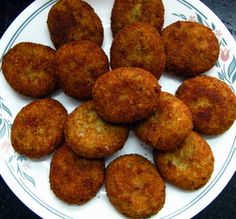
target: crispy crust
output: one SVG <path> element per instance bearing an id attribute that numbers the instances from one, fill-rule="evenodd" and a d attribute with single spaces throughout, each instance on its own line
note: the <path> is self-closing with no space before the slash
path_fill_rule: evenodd
<path id="1" fill-rule="evenodd" d="M 136 22 L 131 24 L 124 27 L 121 31 L 117 33 L 113 41 L 110 53 L 111 59 L 111 65 L 112 69 L 119 67 L 139 67 L 150 71 L 158 80 L 165 68 L 166 60 L 164 45 L 160 35 L 156 29 L 150 25 L 144 23 Z"/>
<path id="2" fill-rule="evenodd" d="M 195 190 L 200 188 L 204 186 L 209 180 L 212 174 L 214 166 L 214 159 L 213 154 L 210 147 L 204 139 L 197 133 L 192 131 L 185 139 L 179 147 L 173 151 L 169 152 L 156 152 L 154 155 L 154 159 L 156 163 L 157 168 L 164 179 L 183 189 L 188 190 Z"/>
<path id="3" fill-rule="evenodd" d="M 84 103 L 74 110 L 69 116 L 66 123 L 65 128 L 65 136 L 67 145 L 73 149 L 76 153 L 82 156 L 90 158 L 102 158 L 111 155 L 121 149 L 124 145 L 127 139 L 129 131 L 128 127 L 109 123 L 102 120 L 97 114 L 92 100 L 88 102 Z"/>
<path id="4" fill-rule="evenodd" d="M 150 161 L 143 157 L 139 155 L 135 154 L 130 154 L 121 156 L 112 161 L 108 166 L 106 170 L 105 185 L 107 194 L 110 201 L 117 210 L 121 213 L 130 218 L 146 218 L 151 216 L 155 214 L 163 207 L 165 200 L 165 185 L 162 179 L 157 171 L 155 167 Z"/>
<path id="5" fill-rule="evenodd" d="M 137 21 L 146 23 L 150 24 L 155 27 L 158 31 L 161 31 L 164 21 L 164 6 L 161 0 L 146 0 L 142 1 L 138 0 L 133 0 L 129 1 L 125 0 L 115 0 L 112 11 L 111 20 L 111 27 L 113 35 L 113 36 L 125 26 L 132 23 Z"/>
<path id="6" fill-rule="evenodd" d="M 15 119 L 12 126 L 11 137 L 11 141 L 12 145 L 16 151 L 31 158 L 40 158 L 50 154 L 61 144 L 64 139 L 64 135 L 63 128 L 65 121 L 67 117 L 67 112 L 63 105 L 56 100 L 47 98 L 44 99 L 36 100 L 27 105 L 20 110 Z"/>
<path id="7" fill-rule="evenodd" d="M 103 41 L 103 29 L 102 22 L 93 9 L 88 3 L 80 0 L 59 0 L 50 10 L 48 16 L 47 23 L 51 39 L 54 45 L 57 49 L 62 45 L 70 41 L 79 40 L 88 40 L 93 42 L 99 46 L 101 46 Z"/>
<path id="8" fill-rule="evenodd" d="M 67 145 L 64 145 L 58 149 L 58 150 L 53 156 L 50 166 L 50 172 L 49 176 L 50 184 L 51 189 L 58 198 L 70 204 L 76 204 L 81 205 L 87 202 L 95 196 L 102 185 L 104 181 L 104 160 L 94 160 L 81 157 L 74 153 Z"/>
<path id="9" fill-rule="evenodd" d="M 193 117 L 194 129 L 198 131 L 207 135 L 216 135 L 221 134 L 227 130 L 231 127 L 236 118 L 236 98 L 232 90 L 228 87 L 226 83 L 216 78 L 208 76 L 198 76 L 198 77 L 190 79 L 184 81 L 177 90 L 176 95 L 179 98 L 188 106 L 192 113 Z"/>
<path id="10" fill-rule="evenodd" d="M 35 97 L 39 98 L 48 95 L 54 91 L 57 86 L 56 68 L 55 55 L 55 51 L 51 48 L 47 46 L 39 44 L 28 42 L 23 42 L 17 44 L 7 52 L 3 59 L 2 68 L 3 73 L 7 81 L 14 90 L 19 93 L 26 96 Z"/>
<path id="11" fill-rule="evenodd" d="M 184 21 L 179 21 L 170 25 L 163 29 L 162 34 L 162 38 L 165 46 L 167 62 L 166 63 L 166 69 L 177 74 L 178 75 L 186 77 L 191 77 L 196 76 L 209 70 L 213 67 L 218 58 L 219 54 L 219 48 L 218 41 L 215 35 L 211 29 L 201 24 L 196 22 Z"/>
<path id="12" fill-rule="evenodd" d="M 157 106 L 157 101 L 160 91 L 160 87 L 156 79 L 152 74 L 145 70 L 140 68 L 127 67 L 125 68 L 118 68 L 110 72 L 108 72 L 99 77 L 95 83 L 92 89 L 92 94 L 94 101 L 95 107 L 98 113 L 104 120 L 117 123 L 131 123 L 147 117 L 153 112 L 154 112 Z"/>
<path id="13" fill-rule="evenodd" d="M 174 96 L 166 92 L 161 92 L 158 103 L 158 107 L 154 114 L 146 120 L 140 122 L 136 125 L 134 129 L 137 136 L 139 138 L 147 144 L 151 146 L 156 149 L 167 151 L 168 150 L 172 150 L 180 144 L 193 128 L 192 117 L 191 112 L 185 104 L 181 100 Z"/>
<path id="14" fill-rule="evenodd" d="M 87 41 L 73 41 L 65 44 L 58 49 L 56 53 L 57 63 L 58 61 L 58 68 L 57 70 L 61 86 L 63 90 L 66 94 L 79 100 L 86 100 L 92 98 L 91 93 L 92 87 L 98 77 L 109 70 L 109 64 L 108 59 L 104 51 L 94 43 Z"/>

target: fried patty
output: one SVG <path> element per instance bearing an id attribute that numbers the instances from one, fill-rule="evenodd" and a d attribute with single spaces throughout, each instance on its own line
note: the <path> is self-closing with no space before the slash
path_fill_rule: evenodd
<path id="1" fill-rule="evenodd" d="M 164 70 L 166 62 L 166 57 L 163 43 L 160 35 L 156 29 L 151 25 L 139 22 L 136 22 L 131 24 L 124 27 L 121 31 L 117 33 L 113 41 L 110 53 L 111 61 L 111 65 L 112 69 L 120 67 L 139 67 L 150 71 L 158 80 Z"/>
<path id="2" fill-rule="evenodd" d="M 92 89 L 92 94 L 95 106 L 95 108 L 98 113 L 104 120 L 117 123 L 131 123 L 147 117 L 151 115 L 155 110 L 158 104 L 157 100 L 159 96 L 160 92 L 160 87 L 155 77 L 149 72 L 145 70 L 140 68 L 128 67 L 118 68 L 104 74 L 98 78 L 94 85 Z"/>
<path id="3" fill-rule="evenodd" d="M 88 40 L 93 42 L 99 46 L 101 46 L 103 41 L 103 28 L 102 23 L 100 19 L 91 6 L 86 2 L 79 0 L 59 0 L 50 10 L 48 15 L 47 22 L 48 27 L 50 36 L 53 43 L 56 49 L 57 49 L 62 45 L 70 41 L 81 40 Z"/>
<path id="4" fill-rule="evenodd" d="M 56 51 L 56 55 L 58 66 L 57 72 L 59 77 L 60 85 L 66 94 L 79 100 L 86 100 L 92 98 L 91 91 L 93 85 L 97 78 L 101 75 L 109 70 L 109 64 L 108 59 L 104 51 L 99 47 L 95 44 L 89 41 L 75 41 L 67 43 L 62 46 Z"/>
<path id="5" fill-rule="evenodd" d="M 228 85 L 224 82 L 216 78 L 209 76 L 199 76 L 184 81 L 179 87 L 176 92 L 176 96 L 182 100 L 189 108 L 192 112 L 193 118 L 194 129 L 198 131 L 207 135 L 216 135 L 221 134 L 227 130 L 231 127 L 236 118 L 236 97 Z"/>
<path id="6" fill-rule="evenodd" d="M 21 154 L 25 155 L 30 158 L 40 158 L 50 154 L 61 144 L 64 139 L 64 134 L 63 130 L 65 121 L 67 117 L 67 112 L 61 103 L 56 100 L 48 98 L 36 100 L 23 107 L 16 116 L 12 126 L 11 135 L 11 142 L 14 149 Z"/>
<path id="7" fill-rule="evenodd" d="M 17 44 L 7 52 L 3 59 L 2 66 L 2 70 L 5 77 L 7 81 L 14 90 L 19 93 L 23 95 L 32 97 L 39 98 L 46 96 L 50 94 L 54 91 L 57 86 L 56 68 L 55 55 L 55 51 L 51 48 L 45 45 L 28 42 L 22 42 Z"/>
<path id="8" fill-rule="evenodd" d="M 215 35 L 211 29 L 201 24 L 196 22 L 186 21 L 178 21 L 164 28 L 161 35 L 163 40 L 166 52 L 166 69 L 171 72 L 184 77 L 193 77 L 205 72 L 211 69 L 214 65 L 218 58 L 219 54 L 219 48 L 218 41 Z"/>
<path id="9" fill-rule="evenodd" d="M 198 134 L 196 132 L 192 131 L 178 147 L 174 151 L 166 152 L 155 152 L 154 157 L 156 164 L 158 170 L 163 178 L 178 187 L 187 190 L 195 190 L 200 188 L 204 186 L 209 180 L 212 174 L 214 166 L 214 159 L 213 154 L 210 147 L 206 141 Z"/>
<path id="10" fill-rule="evenodd" d="M 176 148 L 180 144 L 193 128 L 192 117 L 191 112 L 185 104 L 179 99 L 171 94 L 165 92 L 161 92 L 158 102 L 158 107 L 154 114 L 148 118 L 136 124 L 134 129 L 136 136 L 147 144 L 151 146 L 156 149 L 167 151 Z"/>
<path id="11" fill-rule="evenodd" d="M 132 23 L 137 21 L 147 23 L 154 26 L 157 30 L 157 31 L 161 31 L 164 21 L 164 6 L 162 2 L 162 0 L 128 0 L 130 1 L 124 0 L 115 0 L 112 10 L 111 21 L 111 28 L 113 35 L 113 36 L 120 30 L 125 26 Z"/>
<path id="12" fill-rule="evenodd" d="M 82 104 L 73 111 L 69 116 L 66 123 L 65 128 L 65 133 L 66 141 L 67 145 L 71 148 L 78 154 L 85 157 L 92 158 L 102 158 L 111 155 L 121 149 L 124 145 L 127 139 L 129 131 L 128 127 L 109 123 L 102 120 L 95 110 L 93 101 L 89 101 Z"/>
<path id="13" fill-rule="evenodd" d="M 57 152 L 53 155 L 52 160 L 50 166 L 50 172 L 49 176 L 50 186 L 51 189 L 58 198 L 70 204 L 76 204 L 81 205 L 87 202 L 95 196 L 102 185 L 104 181 L 104 161 L 96 159 L 90 159 L 84 158 L 79 156 L 74 152 L 65 144 L 59 148 Z"/>
<path id="14" fill-rule="evenodd" d="M 127 155 L 124 155 L 117 158 L 110 163 L 106 169 L 105 186 L 108 198 L 114 207 L 121 213 L 127 217 L 132 218 L 146 218 L 151 216 L 157 213 L 163 207 L 165 200 L 165 185 L 162 179 L 157 171 L 155 167 L 150 161 L 143 157 L 139 155 L 135 154 L 131 154 Z"/>

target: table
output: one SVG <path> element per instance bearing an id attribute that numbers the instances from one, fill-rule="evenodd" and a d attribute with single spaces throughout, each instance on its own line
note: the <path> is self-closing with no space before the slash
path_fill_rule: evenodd
<path id="1" fill-rule="evenodd" d="M 229 219 L 232 218 L 236 218 L 236 173 L 234 175 L 226 187 L 221 193 L 213 202 L 197 215 L 193 219 L 200 219 L 205 218 L 209 219 L 214 218 L 225 218 Z M 0 175 L 0 218 L 4 219 L 7 218 L 20 219 L 24 218 L 31 219 L 36 219 L 40 218 L 23 204 L 14 194 L 8 187 Z M 235 39 L 236 40 L 236 0 L 202 0 L 202 2 L 208 6 L 224 23 L 227 27 Z M 17 15 L 27 7 L 33 0 L 1 0 L 0 15 L 0 38 L 4 32 Z"/>

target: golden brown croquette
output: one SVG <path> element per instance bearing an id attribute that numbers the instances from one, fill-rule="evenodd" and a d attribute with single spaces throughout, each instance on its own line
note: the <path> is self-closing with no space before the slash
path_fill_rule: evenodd
<path id="1" fill-rule="evenodd" d="M 146 118 L 152 114 L 155 110 L 158 104 L 158 99 L 160 92 L 160 87 L 158 83 L 156 78 L 149 72 L 145 70 L 140 68 L 128 67 L 118 68 L 104 74 L 98 78 L 94 85 L 92 89 L 92 95 L 94 100 L 95 108 L 98 113 L 104 120 L 117 123 L 131 123 L 138 120 Z"/>
<path id="2" fill-rule="evenodd" d="M 108 166 L 106 170 L 105 185 L 107 195 L 110 201 L 115 208 L 121 213 L 127 217 L 132 218 L 147 218 L 155 214 L 160 211 L 164 204 L 165 200 L 165 185 L 162 179 L 156 169 L 154 165 L 148 160 L 140 155 L 136 154 L 128 154 L 119 157 L 112 161 Z"/>
<path id="3" fill-rule="evenodd" d="M 219 48 L 218 41 L 215 35 L 211 29 L 201 24 L 196 22 L 186 21 L 179 21 L 169 25 L 163 29 L 162 33 L 162 37 L 164 44 L 166 52 L 166 67 L 167 71 L 173 72 L 180 76 L 189 77 L 193 77 L 205 72 L 211 69 L 214 65 L 218 58 L 219 54 Z"/>
<path id="4" fill-rule="evenodd" d="M 156 149 L 165 151 L 172 150 L 180 144 L 193 128 L 192 117 L 191 112 L 185 104 L 179 99 L 171 94 L 165 92 L 161 92 L 158 102 L 158 107 L 154 114 L 148 118 L 136 124 L 135 128 L 134 128 L 136 136 L 149 145 Z"/>
<path id="5" fill-rule="evenodd" d="M 136 22 L 126 26 L 120 31 L 116 35 L 113 41 L 110 53 L 111 61 L 111 65 L 112 69 L 120 67 L 139 67 L 145 69 L 149 71 L 158 79 L 160 78 L 162 73 L 164 70 L 166 62 L 166 57 L 163 42 L 160 35 L 156 29 L 151 25 L 139 22 Z"/>
<path id="6" fill-rule="evenodd" d="M 231 127 L 236 118 L 236 97 L 232 91 L 225 82 L 213 77 L 209 76 L 200 76 L 183 81 L 177 90 L 176 95 L 179 98 L 188 106 L 192 113 L 193 119 L 194 129 L 198 131 L 207 135 L 216 135 L 221 134 L 227 130 Z"/>
<path id="7" fill-rule="evenodd" d="M 12 126 L 11 135 L 11 142 L 14 149 L 21 154 L 25 155 L 30 158 L 40 158 L 50 154 L 61 144 L 64 139 L 64 134 L 63 130 L 65 121 L 67 117 L 67 112 L 61 103 L 53 99 L 47 98 L 33 101 L 22 108 L 16 116 Z"/>
<path id="8" fill-rule="evenodd" d="M 79 100 L 86 100 L 92 98 L 91 94 L 91 90 L 93 85 L 98 77 L 109 70 L 109 64 L 108 59 L 104 51 L 99 47 L 95 44 L 89 41 L 75 41 L 67 43 L 62 46 L 56 51 L 56 55 L 58 66 L 57 72 L 59 77 L 60 85 L 66 94 Z"/>
<path id="9" fill-rule="evenodd" d="M 67 121 L 65 125 L 65 137 L 67 145 L 78 154 L 84 157 L 93 158 L 102 158 L 111 155 L 121 149 L 124 145 L 127 139 L 129 131 L 128 127 L 114 124 L 106 122 L 102 120 L 95 110 L 94 106 L 93 101 L 89 101 L 84 103 L 75 109 L 68 117 Z"/>
<path id="10" fill-rule="evenodd" d="M 103 28 L 102 23 L 100 19 L 91 6 L 86 2 L 79 0 L 59 0 L 50 10 L 48 15 L 47 22 L 48 27 L 51 39 L 56 49 L 57 49 L 62 45 L 68 42 L 78 40 L 88 40 L 93 42 L 99 46 L 101 46 L 103 41 Z"/>
<path id="11" fill-rule="evenodd" d="M 102 185 L 104 181 L 104 161 L 96 159 L 90 159 L 84 158 L 79 156 L 74 152 L 65 144 L 59 148 L 57 152 L 53 155 L 50 166 L 50 172 L 49 176 L 50 186 L 51 189 L 58 198 L 70 204 L 74 204 L 81 205 L 87 202 L 95 196 Z"/>
<path id="12" fill-rule="evenodd" d="M 178 147 L 174 151 L 166 152 L 161 152 L 159 151 L 154 153 L 154 159 L 156 163 L 157 168 L 163 178 L 178 187 L 187 190 L 195 190 L 200 188 L 204 186 L 209 180 L 212 174 L 214 166 L 214 159 L 213 154 L 210 147 L 206 141 L 198 134 L 196 132 L 192 131 Z"/>
<path id="13" fill-rule="evenodd" d="M 56 74 L 55 51 L 51 48 L 45 45 L 28 42 L 22 42 L 17 44 L 7 52 L 3 59 L 2 66 L 2 70 L 5 77 L 7 81 L 14 90 L 19 93 L 23 95 L 32 97 L 39 98 L 46 96 L 50 94 L 57 88 L 57 84 L 58 80 Z"/>
<path id="14" fill-rule="evenodd" d="M 132 23 L 137 21 L 147 23 L 154 26 L 157 30 L 157 31 L 161 31 L 164 21 L 164 6 L 162 2 L 162 0 L 128 0 L 130 1 L 124 0 L 115 0 L 112 10 L 111 21 L 111 28 L 113 35 L 113 36 L 125 26 Z"/>

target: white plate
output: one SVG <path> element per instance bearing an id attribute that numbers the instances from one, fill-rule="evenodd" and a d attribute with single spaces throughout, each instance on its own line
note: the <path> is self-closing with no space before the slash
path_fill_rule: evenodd
<path id="1" fill-rule="evenodd" d="M 6 81 L 1 73 L 0 81 L 0 171 L 3 178 L 15 194 L 31 209 L 43 218 L 99 218 L 108 219 L 124 218 L 111 205 L 107 199 L 104 187 L 100 189 L 96 197 L 83 206 L 73 206 L 68 205 L 56 198 L 50 189 L 48 179 L 50 161 L 51 157 L 47 157 L 38 161 L 33 161 L 14 152 L 11 146 L 9 138 L 12 123 L 15 116 L 21 108 L 32 100 L 19 95 L 12 90 L 6 82 Z M 212 177 L 206 186 L 197 191 L 191 192 L 183 191 L 167 184 L 166 189 L 166 202 L 162 210 L 152 218 L 189 218 L 195 215 L 210 203 L 222 190 L 235 172 L 235 166 L 236 156 L 235 152 L 236 146 L 235 142 L 236 122 L 227 132 L 220 136 L 216 137 L 206 138 L 212 149 L 215 157 L 215 168 Z M 222 23 L 207 7 L 197 0 L 164 0 L 165 10 L 165 26 L 177 20 L 195 20 L 204 24 L 212 28 L 219 40 L 221 48 L 221 53 L 216 65 L 206 74 L 222 79 L 236 92 L 236 44 L 232 37 Z M 52 46 L 49 36 L 46 21 L 48 12 L 51 7 L 56 1 L 52 0 L 47 1 L 43 0 L 37 0 L 26 9 L 12 24 L 5 33 L 0 42 L 0 58 L 14 45 L 22 41 L 29 41 Z M 105 32 L 105 37 L 103 45 L 104 50 L 108 55 L 112 39 L 110 29 L 110 14 L 113 3 L 111 0 L 91 0 L 86 1 L 93 6 L 95 10 L 102 20 Z M 107 163 L 116 156 L 126 153 L 139 153 L 152 160 L 150 149 L 137 140 L 134 135 L 130 133 L 129 139 L 123 150 L 116 154 L 107 161 Z M 174 94 L 181 81 L 164 73 L 160 81 L 163 90 L 168 91 Z M 68 97 L 59 91 L 52 96 L 62 102 L 70 112 L 80 103 Z"/>

